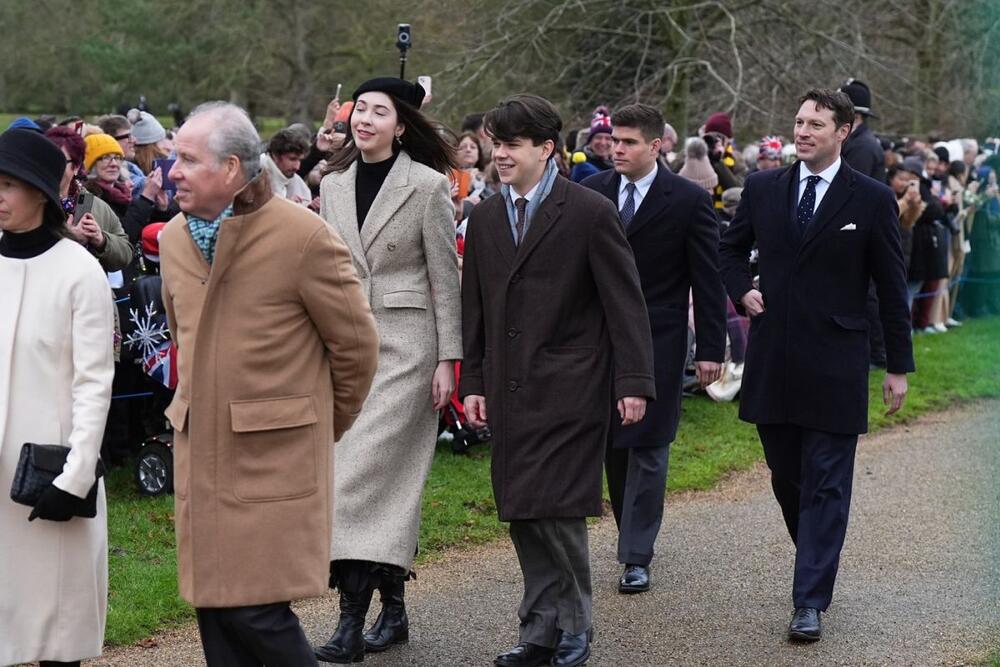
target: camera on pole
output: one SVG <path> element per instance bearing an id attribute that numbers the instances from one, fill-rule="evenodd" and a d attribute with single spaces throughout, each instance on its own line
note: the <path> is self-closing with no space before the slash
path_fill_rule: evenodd
<path id="1" fill-rule="evenodd" d="M 402 23 L 397 25 L 397 35 L 396 46 L 400 53 L 400 78 L 405 80 L 405 68 L 407 57 L 407 51 L 411 48 L 412 44 L 411 25 Z"/>

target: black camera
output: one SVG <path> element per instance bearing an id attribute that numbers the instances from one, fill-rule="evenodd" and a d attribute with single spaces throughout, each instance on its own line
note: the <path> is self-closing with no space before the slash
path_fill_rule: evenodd
<path id="1" fill-rule="evenodd" d="M 412 47 L 411 24 L 398 24 L 397 29 L 397 38 L 396 45 L 399 50 L 404 51 Z"/>
<path id="2" fill-rule="evenodd" d="M 333 124 L 333 133 L 341 133 L 346 134 L 348 131 L 348 124 L 344 121 L 338 121 Z"/>

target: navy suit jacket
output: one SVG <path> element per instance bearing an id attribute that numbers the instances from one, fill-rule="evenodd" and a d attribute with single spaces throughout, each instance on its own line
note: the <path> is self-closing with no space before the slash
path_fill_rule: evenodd
<path id="1" fill-rule="evenodd" d="M 726 339 L 726 298 L 719 271 L 719 226 L 710 195 L 700 187 L 659 165 L 656 177 L 626 230 L 626 235 L 633 251 L 648 312 L 653 340 L 657 401 L 648 405 L 645 418 L 636 425 L 621 428 L 619 419 L 613 419 L 612 439 L 615 447 L 667 446 L 675 437 L 681 411 L 682 381 L 687 352 L 688 312 L 689 292 L 693 292 L 696 330 L 696 360 L 723 361 Z M 620 175 L 610 169 L 587 178 L 581 184 L 610 198 L 617 210 Z"/>
<path id="2" fill-rule="evenodd" d="M 734 304 L 752 288 L 747 256 L 755 242 L 759 250 L 760 285 L 766 312 L 752 319 L 741 393 L 740 418 L 758 424 L 791 424 L 832 433 L 855 434 L 867 432 L 868 402 L 869 341 L 866 308 L 869 279 L 874 279 L 885 337 L 888 372 L 905 373 L 914 371 L 905 268 L 901 248 L 896 200 L 889 187 L 855 171 L 844 161 L 806 229 L 796 221 L 799 165 L 753 173 L 747 179 L 737 211 L 721 242 L 722 276 Z"/>

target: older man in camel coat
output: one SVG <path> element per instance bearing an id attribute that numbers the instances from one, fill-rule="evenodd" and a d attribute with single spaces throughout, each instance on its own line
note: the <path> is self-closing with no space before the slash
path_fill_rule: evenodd
<path id="1" fill-rule="evenodd" d="M 345 244 L 319 217 L 302 207 L 271 194 L 266 175 L 259 175 L 259 139 L 245 112 L 231 104 L 212 103 L 196 109 L 177 135 L 177 160 L 171 172 L 182 213 L 167 225 L 161 238 L 163 292 L 170 328 L 178 347 L 179 384 L 167 414 L 175 429 L 175 495 L 180 593 L 196 607 L 208 665 L 316 665 L 314 655 L 288 603 L 292 599 L 323 594 L 326 590 L 332 510 L 332 446 L 359 414 L 375 370 L 378 340 L 373 319 Z"/>

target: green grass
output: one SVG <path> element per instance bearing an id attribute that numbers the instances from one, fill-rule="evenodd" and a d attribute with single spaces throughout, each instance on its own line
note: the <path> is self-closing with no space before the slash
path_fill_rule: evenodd
<path id="1" fill-rule="evenodd" d="M 137 496 L 129 471 L 117 470 L 109 478 L 110 599 L 107 640 L 111 644 L 131 643 L 160 629 L 194 617 L 190 608 L 178 598 L 172 520 L 172 497 L 144 498 Z M 929 411 L 944 408 L 958 400 L 1000 395 L 1000 317 L 973 321 L 943 336 L 918 335 L 914 341 L 918 372 L 910 377 L 910 392 L 902 412 L 887 419 L 880 395 L 883 373 L 872 373 L 870 418 L 872 430 L 903 422 Z M 420 544 L 420 564 L 440 557 L 446 549 L 487 542 L 505 534 L 497 519 L 490 483 L 488 450 L 477 446 L 469 456 L 454 456 L 446 445 L 437 450 L 424 497 Z M 719 404 L 701 396 L 684 400 L 681 429 L 671 450 L 669 491 L 709 489 L 730 472 L 748 468 L 763 457 L 754 427 L 737 419 L 737 403 Z M 1000 667 L 1000 654 L 989 664 Z"/>
<path id="2" fill-rule="evenodd" d="M 107 477 L 109 545 L 109 597 L 106 641 L 111 644 L 129 643 L 146 636 L 172 622 L 193 618 L 193 610 L 177 596 L 176 557 L 173 523 L 173 496 L 151 498 L 138 496 L 130 469 L 117 469 Z"/>

